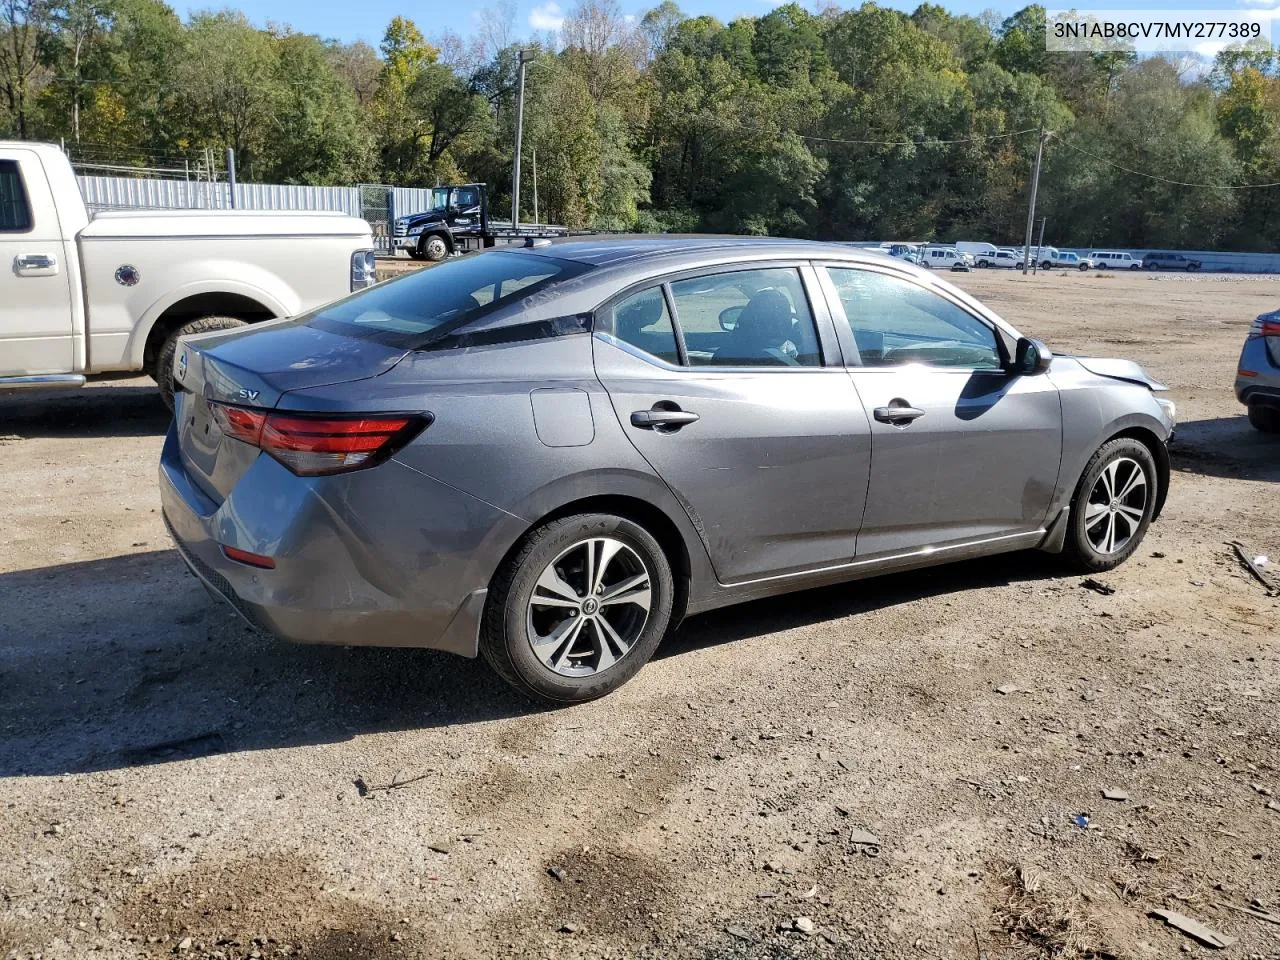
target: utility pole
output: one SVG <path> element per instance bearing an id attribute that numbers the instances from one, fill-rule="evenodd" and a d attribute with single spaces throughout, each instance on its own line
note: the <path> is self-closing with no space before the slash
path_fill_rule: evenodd
<path id="1" fill-rule="evenodd" d="M 1030 265 L 1030 250 L 1034 224 L 1036 204 L 1043 152 L 1046 141 L 1053 133 L 1041 129 L 1038 144 L 1029 203 L 1024 250 L 1023 274 L 1027 275 Z"/>
<path id="2" fill-rule="evenodd" d="M 536 157 L 536 146 L 532 150 L 532 168 L 533 190 L 533 198 L 534 220 L 535 225 L 540 223 L 538 204 L 537 176 Z"/>
<path id="3" fill-rule="evenodd" d="M 227 147 L 225 154 L 227 175 L 229 187 L 230 208 L 235 209 L 237 205 L 236 202 L 236 178 L 235 155 L 234 149 Z"/>
<path id="4" fill-rule="evenodd" d="M 519 228 L 520 177 L 525 77 L 527 63 L 534 59 L 532 52 L 523 49 L 518 52 L 519 63 L 517 97 L 512 196 L 512 228 Z"/>

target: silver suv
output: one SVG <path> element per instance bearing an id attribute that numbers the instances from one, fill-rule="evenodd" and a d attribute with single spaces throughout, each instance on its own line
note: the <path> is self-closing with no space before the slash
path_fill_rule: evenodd
<path id="1" fill-rule="evenodd" d="M 1238 399 L 1247 406 L 1250 423 L 1256 428 L 1266 432 L 1280 432 L 1280 310 L 1258 316 L 1250 328 L 1239 360 L 1235 388 Z"/>

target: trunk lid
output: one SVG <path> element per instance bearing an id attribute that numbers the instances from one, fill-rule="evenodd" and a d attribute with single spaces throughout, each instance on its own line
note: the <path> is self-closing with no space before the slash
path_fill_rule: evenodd
<path id="1" fill-rule="evenodd" d="M 211 413 L 210 402 L 257 409 L 275 409 L 286 392 L 376 377 L 394 367 L 409 351 L 370 340 L 347 337 L 292 320 L 274 322 L 246 330 L 212 333 L 181 340 L 174 361 L 175 395 L 175 421 L 184 465 L 192 480 L 213 500 L 220 504 L 261 452 L 256 447 L 225 436 Z"/>

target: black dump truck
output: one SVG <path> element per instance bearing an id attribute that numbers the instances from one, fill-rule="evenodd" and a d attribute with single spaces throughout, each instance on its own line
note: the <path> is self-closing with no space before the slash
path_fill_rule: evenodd
<path id="1" fill-rule="evenodd" d="M 569 231 L 564 227 L 541 224 L 522 225 L 518 227 L 493 224 L 490 219 L 486 184 L 443 185 L 432 189 L 431 209 L 396 217 L 393 226 L 395 249 L 405 249 L 414 259 L 441 261 L 456 252 L 466 252 L 502 245 L 524 243 L 532 239 L 553 238 L 567 236 Z"/>

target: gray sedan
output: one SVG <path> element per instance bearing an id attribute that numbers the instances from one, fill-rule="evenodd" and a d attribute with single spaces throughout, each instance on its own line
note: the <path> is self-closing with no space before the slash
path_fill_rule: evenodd
<path id="1" fill-rule="evenodd" d="M 1247 406 L 1250 423 L 1259 430 L 1271 433 L 1280 432 L 1280 311 L 1273 311 L 1257 317 L 1249 330 L 1238 364 L 1235 388 L 1238 399 Z"/>
<path id="2" fill-rule="evenodd" d="M 750 599 L 972 557 L 1030 548 L 1063 554 L 1077 570 L 1105 571 L 1132 555 L 1165 500 L 1174 412 L 1161 387 L 1132 362 L 1052 355 L 972 298 L 927 271 L 843 246 L 772 240 L 628 238 L 491 250 L 385 283 L 298 318 L 185 339 L 175 355 L 176 410 L 159 465 L 164 517 L 189 568 L 254 625 L 296 642 L 422 646 L 485 658 L 503 678 L 525 693 L 560 704 L 603 696 L 635 674 L 682 617 Z"/>

